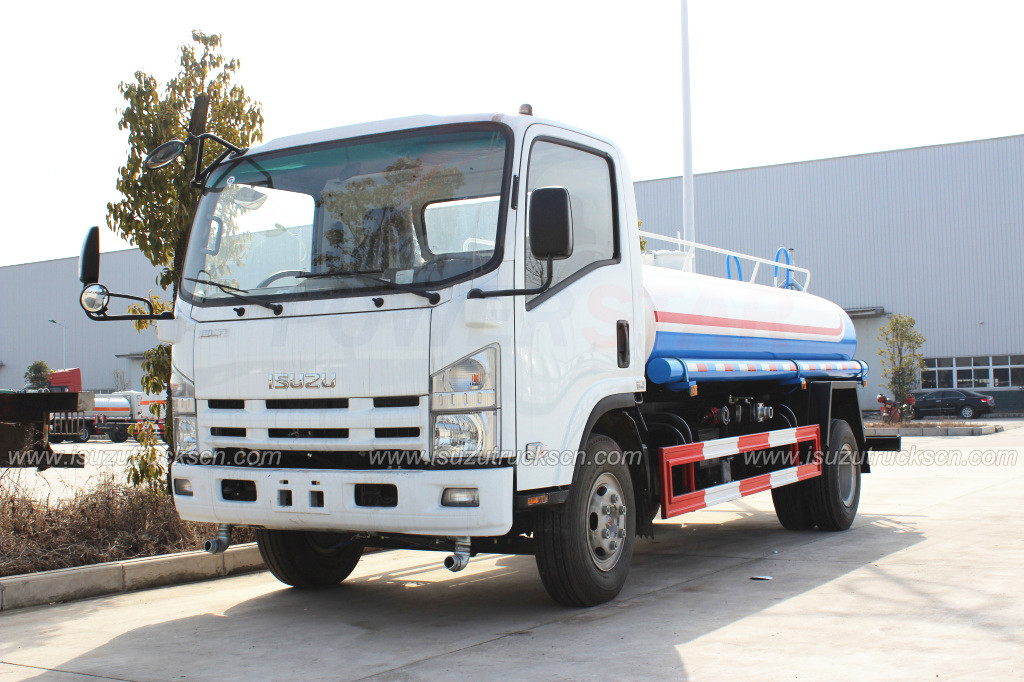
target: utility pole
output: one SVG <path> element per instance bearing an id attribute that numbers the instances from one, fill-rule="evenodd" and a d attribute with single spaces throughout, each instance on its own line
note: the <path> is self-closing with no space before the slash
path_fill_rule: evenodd
<path id="1" fill-rule="evenodd" d="M 692 147 L 691 124 L 689 47 L 688 28 L 688 0 L 681 0 L 681 34 L 683 129 L 683 240 L 696 241 L 694 217 L 694 192 L 692 162 Z"/>
<path id="2" fill-rule="evenodd" d="M 62 369 L 67 369 L 66 352 L 66 336 L 67 332 L 66 327 L 63 323 L 58 322 L 52 318 L 47 321 L 61 327 L 63 331 Z"/>

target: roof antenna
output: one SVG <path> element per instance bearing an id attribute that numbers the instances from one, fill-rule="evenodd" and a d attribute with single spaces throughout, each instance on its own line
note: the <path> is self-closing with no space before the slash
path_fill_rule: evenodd
<path id="1" fill-rule="evenodd" d="M 532 105 L 528 103 L 525 103 L 520 106 L 518 114 L 522 115 L 533 116 L 534 114 Z"/>

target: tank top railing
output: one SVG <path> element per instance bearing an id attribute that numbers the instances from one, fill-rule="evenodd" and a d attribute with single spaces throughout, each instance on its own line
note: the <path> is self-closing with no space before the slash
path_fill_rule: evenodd
<path id="1" fill-rule="evenodd" d="M 640 235 L 645 241 L 656 240 L 675 245 L 682 262 L 671 266 L 686 271 L 694 271 L 695 256 L 698 251 L 718 254 L 726 256 L 726 276 L 731 279 L 734 263 L 738 279 L 752 283 L 758 283 L 757 278 L 762 264 L 773 268 L 772 286 L 807 291 L 810 279 L 810 273 L 808 269 L 792 265 L 788 250 L 781 248 L 777 251 L 774 260 L 749 255 L 674 237 L 669 237 L 655 233 L 640 231 Z M 744 278 L 740 264 L 743 260 L 753 264 L 749 277 Z M 658 255 L 673 255 L 672 251 L 656 251 Z M 780 283 L 779 270 L 784 272 L 784 277 Z M 785 254 L 785 263 L 779 261 L 781 254 Z M 796 276 L 802 274 L 802 279 Z"/>

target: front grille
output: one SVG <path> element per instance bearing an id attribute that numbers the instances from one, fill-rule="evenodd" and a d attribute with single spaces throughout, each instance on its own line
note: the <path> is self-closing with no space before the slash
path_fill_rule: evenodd
<path id="1" fill-rule="evenodd" d="M 272 428 L 268 430 L 270 438 L 287 438 L 300 439 L 327 438 L 344 439 L 349 437 L 349 429 L 343 429 L 315 428 L 299 429 L 278 428 Z"/>
<path id="2" fill-rule="evenodd" d="M 208 405 L 210 409 L 244 409 L 244 400 L 228 399 L 222 399 L 220 400 L 209 400 Z"/>
<path id="3" fill-rule="evenodd" d="M 333 398 L 321 399 L 316 398 L 312 399 L 273 399 L 265 401 L 266 409 L 271 410 L 312 409 L 344 409 L 349 407 L 349 400 L 346 398 Z"/>
<path id="4" fill-rule="evenodd" d="M 222 398 L 197 401 L 200 430 L 200 450 L 214 452 L 236 449 L 251 452 L 286 452 L 290 466 L 321 466 L 325 468 L 365 468 L 368 453 L 385 451 L 422 452 L 427 450 L 429 403 L 426 396 L 369 396 L 365 397 L 283 398 L 264 398 L 252 399 Z"/>
<path id="5" fill-rule="evenodd" d="M 415 438 L 420 436 L 420 430 L 418 427 L 401 427 L 397 428 L 375 428 L 375 438 Z"/>
<path id="6" fill-rule="evenodd" d="M 210 430 L 212 436 L 235 437 L 246 437 L 246 428 L 226 427 L 212 427 Z"/>

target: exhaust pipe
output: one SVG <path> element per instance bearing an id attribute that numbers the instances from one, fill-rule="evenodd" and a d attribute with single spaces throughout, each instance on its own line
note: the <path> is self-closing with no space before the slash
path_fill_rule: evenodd
<path id="1" fill-rule="evenodd" d="M 458 572 L 464 569 L 468 564 L 470 556 L 470 538 L 468 537 L 461 537 L 456 539 L 454 553 L 444 559 L 444 567 L 453 572 Z"/>
<path id="2" fill-rule="evenodd" d="M 206 540 L 204 544 L 204 551 L 213 554 L 221 554 L 231 545 L 231 538 L 232 526 L 228 524 L 219 524 L 217 537 L 212 539 Z"/>

